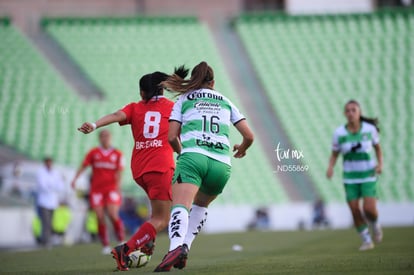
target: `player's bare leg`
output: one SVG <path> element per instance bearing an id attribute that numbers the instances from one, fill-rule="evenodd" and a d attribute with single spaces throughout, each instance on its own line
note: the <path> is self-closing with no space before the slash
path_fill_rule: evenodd
<path id="1" fill-rule="evenodd" d="M 96 214 L 97 219 L 98 223 L 98 234 L 102 244 L 103 245 L 102 254 L 109 254 L 110 252 L 109 241 L 109 237 L 106 226 L 105 221 L 105 211 L 103 206 L 97 206 L 93 208 L 93 209 Z"/>
<path id="2" fill-rule="evenodd" d="M 361 209 L 360 210 L 359 200 L 357 199 L 358 200 L 353 200 L 348 202 L 348 204 L 350 208 L 352 214 L 355 227 L 359 234 L 361 238 L 362 242 L 362 244 L 360 248 L 361 251 L 368 250 L 374 248 L 374 247 L 369 231 L 367 224 L 363 216 Z"/>
<path id="3" fill-rule="evenodd" d="M 120 270 L 128 270 L 127 264 L 128 260 L 128 255 L 134 251 L 140 249 L 144 253 L 148 255 L 152 255 L 155 245 L 155 240 L 157 233 L 165 229 L 168 224 L 169 218 L 169 214 L 171 206 L 171 201 L 155 200 L 151 200 L 151 204 L 152 214 L 150 220 L 144 223 L 134 235 L 130 239 L 126 244 L 120 245 L 116 247 L 112 250 L 113 257 L 117 263 L 117 268 Z"/>
<path id="4" fill-rule="evenodd" d="M 155 200 L 151 200 L 151 204 L 152 212 L 150 220 L 148 222 L 152 224 L 158 233 L 159 232 L 163 230 L 167 227 L 169 221 L 170 215 L 170 211 L 172 202 L 170 201 Z"/>
<path id="5" fill-rule="evenodd" d="M 150 255 L 152 254 L 154 248 L 154 244 L 157 233 L 162 231 L 167 227 L 169 219 L 171 206 L 171 201 L 167 200 L 151 200 L 151 211 L 152 209 L 151 218 L 147 222 L 142 225 L 139 229 L 131 238 L 126 244 L 128 247 L 127 255 L 128 254 L 138 249 L 147 254 Z"/>
<path id="6" fill-rule="evenodd" d="M 381 227 L 378 221 L 377 200 L 376 198 L 372 197 L 366 197 L 364 198 L 363 199 L 363 206 L 364 212 L 366 217 L 370 223 L 371 224 L 374 235 L 374 240 L 376 243 L 380 243 L 382 241 L 383 237 L 383 232 Z"/>
<path id="7" fill-rule="evenodd" d="M 119 216 L 120 205 L 116 204 L 108 204 L 106 208 L 107 212 L 108 215 L 113 225 L 116 236 L 119 243 L 123 243 L 124 239 L 125 236 L 123 223 Z"/>

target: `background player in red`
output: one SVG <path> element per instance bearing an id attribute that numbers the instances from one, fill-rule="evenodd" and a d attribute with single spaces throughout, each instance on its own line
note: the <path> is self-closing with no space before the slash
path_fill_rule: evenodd
<path id="1" fill-rule="evenodd" d="M 92 167 L 91 185 L 89 197 L 91 207 L 95 210 L 98 221 L 98 233 L 103 246 L 102 254 L 108 254 L 112 251 L 109 245 L 109 237 L 105 221 L 105 212 L 107 213 L 113 225 L 118 242 L 123 242 L 124 238 L 124 229 L 122 221 L 119 216 L 119 211 L 122 200 L 120 190 L 120 183 L 121 173 L 124 167 L 123 155 L 120 151 L 112 147 L 111 142 L 111 133 L 107 130 L 102 130 L 99 134 L 100 147 L 96 147 L 89 151 L 77 172 L 71 184 L 75 189 L 77 179 L 80 175 L 88 166 Z"/>
<path id="2" fill-rule="evenodd" d="M 168 224 L 172 197 L 171 192 L 171 185 L 173 173 L 175 166 L 172 149 L 168 142 L 169 117 L 174 103 L 163 96 L 163 90 L 160 85 L 169 75 L 159 72 L 155 72 L 143 76 L 140 80 L 140 91 L 141 101 L 128 104 L 118 111 L 101 118 L 94 123 L 85 123 L 78 129 L 84 133 L 89 133 L 98 128 L 116 122 L 122 125 L 130 124 L 135 143 L 132 154 L 131 165 L 132 173 L 135 180 L 145 191 L 150 199 L 152 211 L 150 220 L 143 224 L 135 234 L 125 244 L 115 247 L 112 251 L 118 270 L 128 270 L 127 263 L 129 254 L 138 249 L 148 254 L 152 254 L 157 233 L 165 229 Z M 181 67 L 175 70 L 175 74 L 185 78 L 189 71 Z"/>
<path id="3" fill-rule="evenodd" d="M 122 152 L 112 147 L 111 140 L 111 133 L 107 130 L 102 130 L 99 134 L 99 140 L 100 146 L 96 147 L 89 151 L 78 170 L 72 182 L 72 188 L 75 188 L 78 177 L 88 166 L 92 166 L 91 186 L 89 196 L 90 205 L 94 210 L 98 219 L 98 232 L 103 246 L 102 253 L 108 255 L 111 251 L 108 233 L 105 222 L 105 212 L 107 213 L 113 225 L 118 241 L 121 242 L 124 240 L 124 228 L 122 221 L 119 217 L 119 209 L 122 203 L 120 188 L 121 173 L 124 166 L 124 162 Z"/>

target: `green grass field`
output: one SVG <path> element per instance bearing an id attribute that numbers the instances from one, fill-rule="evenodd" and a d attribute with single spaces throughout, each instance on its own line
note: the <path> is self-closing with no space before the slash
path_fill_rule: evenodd
<path id="1" fill-rule="evenodd" d="M 183 270 L 173 270 L 171 274 L 346 274 L 414 274 L 414 227 L 404 228 L 385 228 L 384 242 L 371 251 L 361 252 L 357 251 L 359 244 L 359 239 L 354 230 L 329 230 L 297 232 L 256 232 L 213 235 L 202 235 L 196 240 L 190 253 L 187 267 Z M 70 247 L 60 247 L 49 250 L 42 250 L 27 252 L 0 252 L 0 274 L 10 273 L 67 274 L 113 274 L 115 263 L 111 256 L 100 255 L 100 246 L 96 244 L 89 244 Z M 145 267 L 138 269 L 131 269 L 128 273 L 150 274 L 166 252 L 168 240 L 164 234 L 157 239 L 157 247 L 150 263 Z M 243 245 L 243 250 L 237 253 L 231 249 L 234 244 Z"/>

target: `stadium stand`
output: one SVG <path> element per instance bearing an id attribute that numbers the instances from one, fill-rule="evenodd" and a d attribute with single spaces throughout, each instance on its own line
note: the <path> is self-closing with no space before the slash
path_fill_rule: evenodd
<path id="1" fill-rule="evenodd" d="M 47 19 L 43 21 L 43 28 L 67 53 L 79 66 L 88 78 L 103 91 L 105 99 L 85 102 L 74 94 L 59 76 L 44 60 L 41 56 L 15 28 L 5 23 L 0 26 L 1 38 L 5 37 L 0 54 L 2 72 L 0 79 L 2 84 L 1 103 L 2 115 L 8 118 L 3 120 L 1 140 L 36 159 L 42 158 L 44 154 L 51 154 L 61 163 L 77 165 L 88 148 L 96 144 L 96 135 L 84 136 L 76 132 L 76 127 L 85 120 L 95 118 L 120 108 L 126 103 L 138 100 L 138 80 L 141 75 L 156 70 L 171 72 L 173 67 L 184 63 L 189 66 L 193 66 L 201 60 L 207 60 L 215 69 L 217 88 L 232 99 L 235 104 L 240 105 L 226 75 L 207 28 L 194 18 L 189 18 L 69 19 Z M 272 171 L 273 170 L 259 144 L 256 144 L 249 153 L 249 158 L 233 161 L 233 176 L 220 202 L 238 204 L 247 202 L 258 205 L 283 202 L 289 199 Z M 128 127 L 120 128 L 112 127 L 114 142 L 129 158 L 132 144 Z M 126 192 L 138 192 L 128 171 L 123 178 L 130 184 L 124 185 Z M 233 129 L 231 134 L 233 142 L 238 142 L 239 138 Z M 19 125 L 22 127 L 6 127 L 9 125 Z"/>
<path id="2" fill-rule="evenodd" d="M 60 161 L 68 163 L 74 158 L 76 151 L 71 155 L 72 150 L 66 150 L 65 145 L 59 142 L 58 138 L 67 134 L 75 124 L 69 120 L 63 124 L 58 121 L 64 117 L 69 118 L 68 111 L 73 112 L 75 107 L 76 99 L 66 85 L 48 65 L 30 44 L 15 28 L 10 25 L 8 20 L 3 20 L 0 29 L 2 39 L 0 55 L 1 60 L 0 65 L 1 74 L 0 75 L 1 91 L 0 98 L 2 122 L 1 129 L 1 139 L 3 143 L 14 147 L 19 151 L 35 159 L 40 159 L 46 154 L 54 154 L 61 150 L 53 150 L 58 147 L 63 147 L 65 152 L 59 157 Z"/>
<path id="3" fill-rule="evenodd" d="M 396 9 L 367 14 L 334 15 L 326 16 L 291 16 L 270 13 L 242 16 L 237 19 L 235 25 L 239 34 L 272 105 L 294 145 L 304 152 L 304 162 L 310 166 L 309 172 L 321 195 L 327 201 L 343 201 L 344 195 L 341 179 L 341 160 L 337 164 L 333 181 L 329 182 L 325 175 L 334 128 L 345 122 L 343 115 L 343 106 L 348 99 L 357 99 L 361 103 L 364 114 L 368 116 L 378 116 L 380 120 L 381 140 L 384 157 L 383 173 L 379 178 L 379 196 L 382 201 L 414 201 L 413 171 L 410 157 L 414 154 L 414 147 L 409 139 L 414 135 L 414 128 L 412 123 L 414 99 L 414 80 L 413 75 L 414 53 L 414 9 L 400 10 Z"/>

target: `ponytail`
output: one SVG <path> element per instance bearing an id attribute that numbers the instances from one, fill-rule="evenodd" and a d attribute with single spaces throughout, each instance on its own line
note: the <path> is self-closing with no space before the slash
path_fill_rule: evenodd
<path id="1" fill-rule="evenodd" d="M 190 70 L 184 67 L 186 66 L 182 65 L 177 68 L 176 66 L 174 69 L 174 75 L 176 75 L 183 79 L 185 79 L 187 76 L 189 71 Z"/>
<path id="2" fill-rule="evenodd" d="M 211 67 L 204 61 L 193 68 L 190 79 L 188 80 L 184 80 L 186 79 L 178 74 L 177 73 L 177 68 L 175 73 L 167 78 L 166 80 L 161 83 L 164 88 L 171 91 L 175 92 L 179 94 L 183 94 L 193 90 L 204 88 L 208 86 L 214 79 L 214 73 Z M 188 72 L 188 69 L 186 69 L 182 66 L 178 68 L 178 70 L 182 69 Z"/>
<path id="3" fill-rule="evenodd" d="M 362 115 L 360 115 L 360 122 L 364 122 L 368 123 L 372 125 L 376 128 L 379 133 L 380 131 L 380 130 L 378 126 L 379 122 L 378 118 L 374 118 L 366 117 Z M 359 102 L 353 99 L 351 99 L 344 105 L 347 106 L 349 104 L 355 104 L 361 109 Z"/>
<path id="4" fill-rule="evenodd" d="M 368 123 L 372 125 L 376 128 L 379 133 L 380 131 L 380 130 L 378 126 L 379 123 L 378 118 L 372 118 L 366 117 L 361 115 L 360 117 L 360 121 L 363 122 L 364 122 Z"/>

